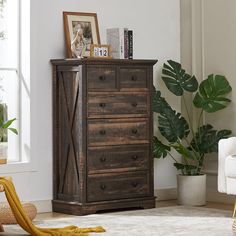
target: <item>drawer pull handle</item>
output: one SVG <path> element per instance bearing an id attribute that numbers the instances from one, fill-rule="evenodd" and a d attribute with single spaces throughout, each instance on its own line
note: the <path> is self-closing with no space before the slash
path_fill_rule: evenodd
<path id="1" fill-rule="evenodd" d="M 138 130 L 136 129 L 132 129 L 132 133 L 135 134 L 137 134 Z"/>
<path id="2" fill-rule="evenodd" d="M 106 106 L 106 104 L 105 103 L 101 103 L 98 105 L 102 108 L 105 108 Z"/>
<path id="3" fill-rule="evenodd" d="M 100 133 L 101 135 L 105 135 L 106 133 L 106 131 L 105 130 L 101 130 Z"/>
<path id="4" fill-rule="evenodd" d="M 135 75 L 134 74 L 131 78 L 132 81 L 137 81 L 137 76 Z"/>
<path id="5" fill-rule="evenodd" d="M 101 190 L 105 190 L 106 189 L 106 185 L 102 184 L 100 186 Z"/>
<path id="6" fill-rule="evenodd" d="M 100 158 L 101 163 L 102 162 L 106 162 L 106 156 L 105 158 L 104 156 Z"/>
<path id="7" fill-rule="evenodd" d="M 132 158 L 133 160 L 137 160 L 138 158 L 138 156 L 137 155 L 133 155 Z"/>
<path id="8" fill-rule="evenodd" d="M 133 187 L 137 187 L 138 185 L 138 183 L 137 182 L 133 182 L 132 185 Z"/>
<path id="9" fill-rule="evenodd" d="M 137 107 L 137 103 L 135 102 L 133 103 L 132 104 L 133 107 Z"/>
<path id="10" fill-rule="evenodd" d="M 99 76 L 99 80 L 101 81 L 105 81 L 106 79 L 107 78 L 103 75 L 101 76 Z"/>

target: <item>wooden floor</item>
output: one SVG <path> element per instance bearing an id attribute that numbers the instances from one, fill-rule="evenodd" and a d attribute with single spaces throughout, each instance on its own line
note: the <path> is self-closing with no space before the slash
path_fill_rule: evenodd
<path id="1" fill-rule="evenodd" d="M 51 213 L 45 213 L 37 214 L 36 220 L 44 220 L 60 218 L 70 217 L 70 215 L 67 215 L 59 213 L 55 213 L 49 212 Z M 205 205 L 207 206 L 202 206 L 208 208 L 222 209 L 227 210 L 232 210 L 233 212 L 233 205 L 231 204 L 225 204 L 219 203 L 209 202 Z M 158 201 L 156 204 L 156 208 L 166 207 L 171 206 L 176 206 L 178 205 L 176 200 L 172 200 L 170 201 Z"/>

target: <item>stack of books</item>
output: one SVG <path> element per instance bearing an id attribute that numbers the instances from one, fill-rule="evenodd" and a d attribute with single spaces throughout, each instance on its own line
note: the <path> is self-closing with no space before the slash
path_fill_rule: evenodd
<path id="1" fill-rule="evenodd" d="M 128 29 L 129 28 L 109 28 L 111 29 L 107 29 L 107 44 L 111 45 L 112 56 L 113 58 L 122 59 L 133 59 L 133 31 Z"/>

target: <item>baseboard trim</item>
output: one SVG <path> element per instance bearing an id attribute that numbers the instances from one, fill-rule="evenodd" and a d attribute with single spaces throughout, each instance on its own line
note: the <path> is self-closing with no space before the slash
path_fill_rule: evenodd
<path id="1" fill-rule="evenodd" d="M 215 202 L 229 204 L 233 204 L 235 200 L 235 196 L 231 195 L 223 194 L 225 193 L 220 193 L 216 190 L 211 190 L 207 189 L 206 197 L 207 201 L 211 202 Z M 177 198 L 177 188 L 170 188 L 166 189 L 156 189 L 155 191 L 156 201 L 172 200 L 176 200 Z"/>
<path id="2" fill-rule="evenodd" d="M 53 212 L 52 211 L 52 205 L 51 200 L 39 200 L 37 201 L 31 201 L 31 203 L 32 203 L 36 206 L 38 214 L 39 213 Z"/>
<path id="3" fill-rule="evenodd" d="M 173 200 L 177 199 L 177 188 L 168 188 L 164 189 L 157 189 L 153 192 L 155 192 L 156 200 L 157 201 L 169 200 Z"/>
<path id="4" fill-rule="evenodd" d="M 226 195 L 228 194 L 221 193 L 216 190 L 211 190 L 207 189 L 206 197 L 207 201 L 221 203 L 229 204 L 233 204 L 235 200 L 235 196 L 231 195 Z"/>
<path id="5" fill-rule="evenodd" d="M 235 196 L 220 193 L 216 190 L 211 190 L 207 189 L 207 197 L 206 195 L 207 201 L 214 202 L 224 203 L 229 204 L 233 204 L 235 200 Z M 172 200 L 176 200 L 177 198 L 177 188 L 168 188 L 164 189 L 157 189 L 154 191 L 155 197 L 156 195 L 156 201 Z M 38 213 L 52 212 L 52 205 L 51 200 L 39 200 L 37 201 L 30 201 L 36 206 Z"/>

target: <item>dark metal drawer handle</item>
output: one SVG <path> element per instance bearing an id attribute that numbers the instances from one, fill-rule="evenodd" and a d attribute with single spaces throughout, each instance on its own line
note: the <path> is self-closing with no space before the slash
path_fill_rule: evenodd
<path id="1" fill-rule="evenodd" d="M 133 160 L 137 160 L 138 158 L 138 156 L 137 155 L 133 155 L 132 158 Z"/>
<path id="2" fill-rule="evenodd" d="M 101 81 L 105 81 L 106 79 L 107 78 L 103 75 L 101 76 L 99 76 L 99 80 Z"/>
<path id="3" fill-rule="evenodd" d="M 106 185 L 102 184 L 100 186 L 101 190 L 105 190 L 106 189 Z"/>
<path id="4" fill-rule="evenodd" d="M 106 131 L 105 130 L 101 130 L 100 133 L 101 135 L 105 135 L 106 133 Z"/>
<path id="5" fill-rule="evenodd" d="M 137 107 L 137 103 L 135 102 L 133 102 L 132 105 L 133 107 Z"/>
<path id="6" fill-rule="evenodd" d="M 137 182 L 133 182 L 132 185 L 133 187 L 137 187 L 138 185 L 138 183 Z"/>
<path id="7" fill-rule="evenodd" d="M 100 159 L 101 162 L 106 162 L 106 157 L 102 156 Z"/>
<path id="8" fill-rule="evenodd" d="M 136 129 L 132 129 L 132 133 L 135 134 L 137 134 L 138 130 Z"/>
<path id="9" fill-rule="evenodd" d="M 137 81 L 137 76 L 135 75 L 134 74 L 131 78 L 132 81 Z"/>
<path id="10" fill-rule="evenodd" d="M 106 104 L 105 103 L 101 103 L 98 105 L 102 108 L 106 107 Z"/>

